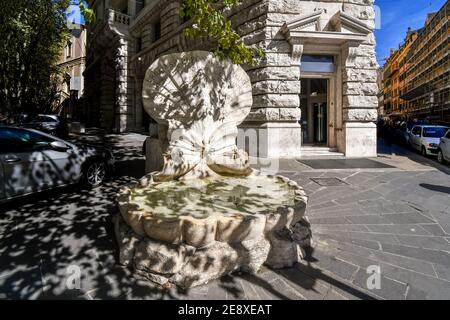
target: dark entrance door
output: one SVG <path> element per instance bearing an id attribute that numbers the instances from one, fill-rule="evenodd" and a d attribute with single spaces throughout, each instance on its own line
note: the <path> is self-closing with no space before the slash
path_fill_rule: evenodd
<path id="1" fill-rule="evenodd" d="M 302 92 L 300 96 L 301 106 L 301 120 L 303 145 L 326 145 L 328 141 L 328 80 L 324 79 L 305 78 L 301 80 L 301 88 Z"/>

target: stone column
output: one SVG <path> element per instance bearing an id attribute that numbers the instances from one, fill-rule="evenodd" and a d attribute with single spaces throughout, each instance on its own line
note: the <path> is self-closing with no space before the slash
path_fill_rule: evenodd
<path id="1" fill-rule="evenodd" d="M 345 153 L 347 157 L 374 157 L 377 155 L 376 126 L 374 122 L 377 118 L 377 108 L 378 102 L 377 95 L 378 91 L 377 82 L 377 70 L 378 66 L 375 55 L 375 37 L 372 31 L 367 36 L 365 41 L 360 44 L 348 43 L 343 47 L 343 123 L 345 146 Z M 372 30 L 375 28 L 375 13 L 372 0 L 363 3 L 344 2 L 342 9 L 344 13 L 360 20 L 366 26 Z"/>
<path id="2" fill-rule="evenodd" d="M 135 77 L 134 80 L 134 112 L 135 116 L 134 118 L 135 122 L 134 125 L 134 129 L 137 131 L 143 131 L 147 129 L 143 127 L 143 115 L 144 111 L 143 108 L 142 97 L 143 79 L 139 77 Z"/>
<path id="3" fill-rule="evenodd" d="M 100 86 L 100 97 L 99 102 L 100 104 L 99 109 L 100 109 L 98 122 L 101 127 L 107 130 L 113 129 L 114 125 L 114 109 L 115 103 L 114 99 L 115 95 L 115 90 L 114 83 L 115 73 L 113 59 L 110 55 L 105 55 L 101 62 L 100 75 L 98 75 L 101 79 L 99 84 Z M 96 122 L 96 119 L 93 120 Z"/>
<path id="4" fill-rule="evenodd" d="M 375 56 L 374 44 L 370 43 L 370 39 L 362 44 L 348 43 L 343 49 L 343 112 L 345 148 L 345 155 L 348 157 L 375 157 L 377 153 L 376 128 L 374 122 L 377 118 L 377 107 L 378 103 L 377 96 L 378 89 L 376 79 L 377 62 Z"/>
<path id="5" fill-rule="evenodd" d="M 134 83 L 129 70 L 128 58 L 133 52 L 133 42 L 129 39 L 120 38 L 118 41 L 118 46 L 115 59 L 116 72 L 115 85 L 116 83 L 115 120 L 115 132 L 124 132 L 134 128 L 135 121 L 135 113 L 132 106 L 133 106 L 132 96 Z"/>

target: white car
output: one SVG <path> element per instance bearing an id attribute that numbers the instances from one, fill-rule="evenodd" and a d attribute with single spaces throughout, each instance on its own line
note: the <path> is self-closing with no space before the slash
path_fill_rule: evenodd
<path id="1" fill-rule="evenodd" d="M 410 134 L 409 143 L 412 148 L 421 152 L 423 156 L 432 155 L 437 155 L 439 147 L 440 140 L 446 133 L 449 128 L 448 127 L 432 125 L 417 125 L 412 128 Z"/>
<path id="2" fill-rule="evenodd" d="M 448 130 L 445 136 L 441 138 L 439 145 L 438 152 L 438 162 L 442 163 L 449 162 L 450 162 L 450 130 Z"/>
<path id="3" fill-rule="evenodd" d="M 81 182 L 89 187 L 95 187 L 101 184 L 108 174 L 112 172 L 114 161 L 113 155 L 110 150 L 84 145 L 77 145 L 36 130 L 12 127 L 0 126 L 0 203 L 29 194 Z"/>

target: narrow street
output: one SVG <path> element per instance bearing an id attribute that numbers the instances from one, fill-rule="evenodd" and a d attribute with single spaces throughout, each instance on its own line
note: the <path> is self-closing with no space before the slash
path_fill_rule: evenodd
<path id="1" fill-rule="evenodd" d="M 81 190 L 76 186 L 25 198 L 0 206 L 0 298 L 41 299 L 64 298 L 89 299 L 111 299 L 118 298 L 141 299 L 398 299 L 450 299 L 450 190 L 449 167 L 442 166 L 432 159 L 425 159 L 418 154 L 394 145 L 387 147 L 380 140 L 378 161 L 394 167 L 387 169 L 313 169 L 295 160 L 280 161 L 280 172 L 302 185 L 309 196 L 307 213 L 312 224 L 315 246 L 309 257 L 295 268 L 283 270 L 264 269 L 256 275 L 236 274 L 187 291 L 171 288 L 163 290 L 133 279 L 131 273 L 117 264 L 117 249 L 111 219 L 117 212 L 116 195 L 120 187 L 132 183 L 144 174 L 144 159 L 141 154 L 142 143 L 145 137 L 137 134 L 103 136 L 97 142 L 112 145 L 117 162 L 117 176 L 95 190 Z M 367 267 L 374 265 L 381 267 L 381 288 L 372 290 L 367 289 Z M 79 288 L 68 289 L 73 266 L 80 268 L 82 278 Z"/>

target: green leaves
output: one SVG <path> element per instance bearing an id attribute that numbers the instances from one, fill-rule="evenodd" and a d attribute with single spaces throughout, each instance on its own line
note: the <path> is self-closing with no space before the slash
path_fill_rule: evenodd
<path id="1" fill-rule="evenodd" d="M 95 14 L 93 9 L 89 9 L 81 0 L 79 2 L 80 11 L 86 21 L 86 22 L 90 23 L 95 22 Z"/>
<path id="2" fill-rule="evenodd" d="M 225 18 L 223 11 L 231 9 L 241 3 L 241 0 L 223 0 L 219 1 L 209 0 L 183 0 L 180 12 L 180 17 L 186 17 L 192 20 L 192 25 L 184 30 L 185 37 L 205 37 L 211 39 L 213 43 L 213 52 L 218 56 L 222 58 L 229 58 L 234 64 L 245 64 L 254 65 L 258 63 L 259 59 L 265 55 L 263 49 L 252 48 L 246 45 L 239 36 L 233 29 L 230 21 Z"/>
<path id="3" fill-rule="evenodd" d="M 69 0 L 16 0 L 12 1 L 0 1 L 0 39 L 0 75 L 0 111 L 21 111 L 30 112 L 43 111 L 51 107 L 56 98 L 59 70 L 57 66 L 61 50 L 67 39 L 68 33 L 66 21 L 66 12 Z"/>

